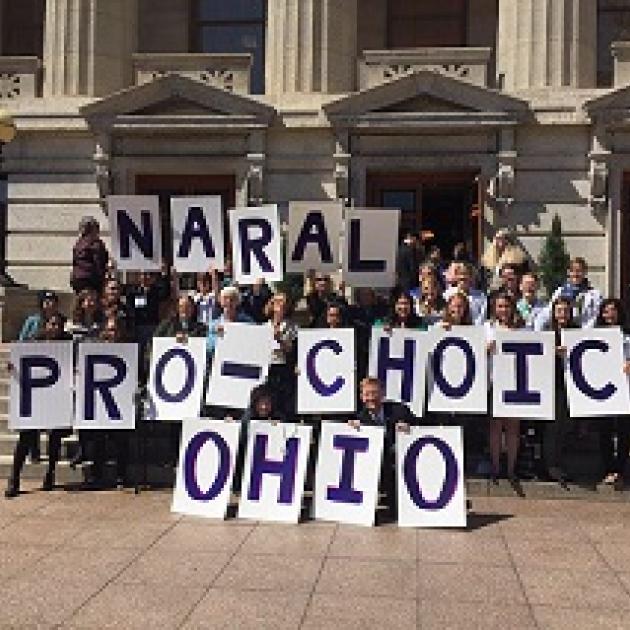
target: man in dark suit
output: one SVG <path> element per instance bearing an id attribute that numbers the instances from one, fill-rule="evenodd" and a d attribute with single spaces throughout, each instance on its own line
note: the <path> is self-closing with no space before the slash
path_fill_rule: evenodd
<path id="1" fill-rule="evenodd" d="M 381 491 L 387 495 L 387 502 L 391 517 L 396 519 L 396 505 L 395 436 L 396 432 L 409 432 L 410 426 L 416 424 L 414 416 L 406 406 L 400 403 L 384 401 L 384 389 L 382 383 L 375 377 L 365 377 L 360 384 L 360 394 L 362 406 L 355 419 L 349 421 L 350 425 L 357 429 L 362 425 L 367 426 L 382 426 L 385 430 L 385 435 L 380 486 Z"/>

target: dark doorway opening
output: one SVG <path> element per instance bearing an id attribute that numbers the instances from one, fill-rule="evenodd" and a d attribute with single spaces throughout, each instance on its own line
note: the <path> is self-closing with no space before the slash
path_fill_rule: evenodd
<path id="1" fill-rule="evenodd" d="M 464 242 L 475 260 L 479 258 L 481 247 L 481 234 L 480 209 L 482 202 L 475 172 L 461 172 L 456 173 L 368 173 L 367 186 L 368 206 L 401 208 L 401 233 L 408 231 L 433 233 L 433 237 L 427 241 L 428 245 L 436 245 L 440 247 L 444 259 L 450 259 L 455 243 Z"/>

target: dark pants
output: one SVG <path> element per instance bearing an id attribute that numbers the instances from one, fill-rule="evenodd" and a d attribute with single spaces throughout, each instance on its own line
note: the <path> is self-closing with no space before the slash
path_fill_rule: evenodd
<path id="1" fill-rule="evenodd" d="M 613 417 L 609 418 L 603 418 L 597 421 L 600 425 L 600 451 L 602 462 L 604 469 L 604 473 L 616 473 L 623 476 L 629 458 L 630 444 L 630 418 L 622 417 Z M 617 449 L 615 454 L 614 445 L 614 438 L 616 434 L 617 440 Z"/>
<path id="2" fill-rule="evenodd" d="M 34 448 L 38 439 L 39 433 L 37 430 L 25 430 L 19 432 L 19 438 L 14 450 L 11 477 L 9 482 L 18 487 L 21 472 L 27 456 Z M 60 456 L 62 437 L 67 434 L 67 430 L 61 429 L 56 429 L 49 432 L 49 455 L 47 473 L 49 476 L 54 474 L 55 468 Z"/>
<path id="3" fill-rule="evenodd" d="M 297 384 L 296 380 L 295 367 L 288 362 L 283 364 L 274 364 L 270 365 L 267 381 L 275 396 L 276 407 L 282 414 L 285 421 L 290 422 L 294 420 L 296 413 L 296 404 L 295 400 Z"/>
<path id="4" fill-rule="evenodd" d="M 133 432 L 126 430 L 95 430 L 90 432 L 92 435 L 94 453 L 93 454 L 93 468 L 92 472 L 95 480 L 100 481 L 104 481 L 104 469 L 105 465 L 108 460 L 108 445 L 113 445 L 113 453 L 116 464 L 116 480 L 122 480 L 126 477 L 130 439 Z"/>
<path id="5" fill-rule="evenodd" d="M 570 428 L 570 421 L 567 400 L 563 383 L 561 387 L 556 387 L 556 396 L 555 417 L 554 421 L 547 423 L 543 435 L 543 455 L 546 468 L 558 468 L 563 469 L 564 455 L 567 438 Z"/>

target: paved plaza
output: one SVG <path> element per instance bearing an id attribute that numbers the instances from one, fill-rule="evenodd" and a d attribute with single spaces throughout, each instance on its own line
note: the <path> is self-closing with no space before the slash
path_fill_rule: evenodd
<path id="1" fill-rule="evenodd" d="M 314 522 L 291 526 L 229 520 L 224 522 L 177 516 L 170 513 L 171 491 L 150 491 L 135 497 L 132 492 L 29 492 L 14 500 L 0 500 L 0 623 L 2 628 L 330 628 L 473 628 L 626 629 L 630 627 L 630 502 L 594 502 L 579 500 L 524 500 L 504 498 L 473 498 L 469 531 L 402 530 L 391 524 L 370 529 Z"/>

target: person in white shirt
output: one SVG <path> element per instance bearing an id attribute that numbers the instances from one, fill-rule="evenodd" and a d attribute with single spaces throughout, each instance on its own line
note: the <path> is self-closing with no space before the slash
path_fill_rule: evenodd
<path id="1" fill-rule="evenodd" d="M 630 454 L 630 419 L 626 416 L 616 416 L 597 420 L 600 431 L 600 451 L 604 472 L 603 483 L 617 486 L 622 488 L 624 484 L 624 474 Z M 596 322 L 596 327 L 615 327 L 623 329 L 625 322 L 624 312 L 622 303 L 619 299 L 609 298 L 602 301 Z M 630 375 L 630 337 L 624 336 L 624 372 Z"/>
<path id="2" fill-rule="evenodd" d="M 512 418 L 498 418 L 491 415 L 489 426 L 489 442 L 492 465 L 492 477 L 496 482 L 500 473 L 500 458 L 502 447 L 502 435 L 505 431 L 507 456 L 507 476 L 512 482 L 517 480 L 515 469 L 518 455 L 520 436 L 520 420 Z M 517 310 L 514 298 L 508 292 L 495 294 L 491 304 L 490 319 L 484 324 L 489 360 L 488 365 L 491 370 L 492 355 L 496 352 L 496 329 L 517 329 L 523 327 L 523 322 Z"/>
<path id="3" fill-rule="evenodd" d="M 542 312 L 547 308 L 546 302 L 538 297 L 538 279 L 535 273 L 531 272 L 527 272 L 522 276 L 520 286 L 520 292 L 521 296 L 517 303 L 517 310 L 524 322 L 524 327 L 529 330 L 534 330 L 538 331 L 543 329 L 539 317 Z"/>
<path id="4" fill-rule="evenodd" d="M 602 299 L 601 293 L 591 286 L 587 276 L 588 272 L 588 266 L 585 259 L 581 257 L 575 257 L 570 261 L 567 276 L 567 282 L 556 289 L 551 297 L 550 305 L 561 297 L 569 300 L 572 304 L 573 318 L 581 328 L 589 328 L 594 327 Z M 550 307 L 540 314 L 542 327 L 547 326 L 551 318 Z"/>
<path id="5" fill-rule="evenodd" d="M 191 292 L 191 296 L 197 308 L 197 322 L 208 326 L 211 320 L 218 315 L 220 283 L 218 277 L 218 273 L 215 269 L 211 269 L 210 272 L 198 273 L 196 276 L 196 291 Z"/>
<path id="6" fill-rule="evenodd" d="M 473 279 L 473 274 L 471 264 L 464 262 L 460 262 L 454 270 L 457 282 L 457 284 L 453 287 L 448 288 L 444 293 L 443 298 L 447 302 L 452 295 L 457 292 L 464 293 L 468 298 L 470 305 L 472 319 L 474 324 L 481 324 L 486 320 L 487 302 L 486 294 L 472 287 Z"/>

